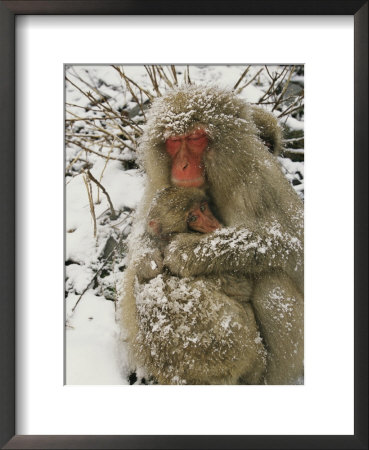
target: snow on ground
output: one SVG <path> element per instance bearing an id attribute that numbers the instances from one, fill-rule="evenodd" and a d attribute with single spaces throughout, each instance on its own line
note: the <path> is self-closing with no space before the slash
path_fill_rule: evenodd
<path id="1" fill-rule="evenodd" d="M 107 258 L 112 247 L 108 244 L 119 242 L 121 236 L 125 237 L 129 234 L 133 211 L 139 202 L 143 192 L 143 175 L 138 169 L 125 170 L 121 161 L 104 159 L 91 153 L 86 155 L 92 175 L 101 183 L 109 194 L 117 217 L 111 220 L 109 204 L 105 195 L 95 184 L 91 183 L 96 220 L 96 237 L 93 236 L 94 227 L 91 214 L 87 188 L 82 174 L 69 174 L 66 178 L 66 318 L 66 384 L 127 384 L 137 382 L 146 375 L 142 369 L 137 371 L 137 378 L 130 373 L 135 369 L 130 366 L 125 348 L 118 336 L 120 332 L 116 319 L 116 292 L 124 269 L 125 255 L 123 250 L 118 254 L 114 253 L 113 258 Z M 84 110 L 90 102 L 77 88 L 86 89 L 78 76 L 88 81 L 92 88 L 98 86 L 99 91 L 107 97 L 111 106 L 117 109 L 135 105 L 129 92 L 122 89 L 122 81 L 117 71 L 108 66 L 72 66 L 67 69 L 67 74 L 76 86 L 68 84 L 66 90 L 66 99 L 71 118 L 84 112 L 84 117 L 96 118 L 96 112 Z M 197 83 L 212 83 L 232 89 L 246 66 L 192 66 L 190 70 L 191 80 Z M 279 158 L 282 169 L 299 194 L 303 195 L 304 162 L 293 162 L 286 158 Z M 265 92 L 265 75 L 262 74 L 243 90 L 240 96 L 255 104 Z M 143 66 L 124 66 L 125 73 L 143 87 L 152 91 L 152 85 Z M 67 167 L 82 151 L 70 143 L 67 147 Z M 126 148 L 122 154 L 112 147 L 111 155 L 122 160 L 131 158 L 131 151 Z M 293 130 L 303 130 L 303 122 L 289 117 L 286 124 Z M 253 77 L 260 70 L 260 66 L 251 66 L 248 77 Z M 184 76 L 187 66 L 177 66 L 178 79 Z M 75 121 L 74 126 L 83 128 L 83 122 Z M 82 167 L 82 162 L 76 161 L 75 167 Z M 99 143 L 92 149 L 99 151 Z M 269 67 L 271 74 L 276 68 Z"/>
<path id="2" fill-rule="evenodd" d="M 87 189 L 83 180 L 83 175 L 78 175 L 67 181 L 66 192 L 66 229 L 67 233 L 66 242 L 66 261 L 71 260 L 83 264 L 88 264 L 95 260 L 101 249 L 100 247 L 105 243 L 106 234 L 107 230 L 102 227 L 98 227 L 98 235 L 96 240 L 93 236 L 93 224 L 90 211 Z M 101 182 L 109 194 L 115 211 L 121 211 L 125 208 L 134 209 L 142 196 L 143 186 L 143 178 L 137 170 L 132 170 L 124 171 L 118 162 L 112 161 L 107 167 Z M 100 199 L 100 203 L 95 205 L 95 214 L 97 219 L 101 218 L 109 209 L 109 205 L 106 196 L 100 191 L 99 195 Z M 91 171 L 95 178 L 100 178 L 102 160 L 98 160 Z M 97 199 L 97 186 L 92 184 L 93 197 Z M 117 226 L 120 231 L 125 222 L 120 224 L 119 218 Z"/>
<path id="3" fill-rule="evenodd" d="M 87 291 L 73 313 L 72 309 L 78 299 L 78 295 L 70 295 L 67 300 L 67 308 L 66 317 L 67 321 L 66 344 L 66 384 L 93 384 L 97 385 L 116 384 L 128 384 L 128 381 L 121 376 L 117 355 L 117 347 L 119 330 L 115 318 L 115 307 L 114 302 L 108 301 L 103 297 L 95 295 L 92 291 Z"/>
<path id="4" fill-rule="evenodd" d="M 135 209 L 143 191 L 143 177 L 138 170 L 123 171 L 121 164 L 112 160 L 104 172 L 101 182 L 109 194 L 115 210 L 122 213 L 115 221 L 104 224 L 109 205 L 105 195 L 100 191 L 101 204 L 95 204 L 96 217 L 103 220 L 97 224 L 97 237 L 93 238 L 93 224 L 90 212 L 87 190 L 81 174 L 67 180 L 66 191 L 66 259 L 68 263 L 66 267 L 66 322 L 66 384 L 128 384 L 127 377 L 130 370 L 124 362 L 124 356 L 117 354 L 118 328 L 115 318 L 115 303 L 95 293 L 97 289 L 91 283 L 96 271 L 102 264 L 99 260 L 109 235 L 116 236 L 130 225 L 126 218 L 131 218 L 124 212 L 124 208 Z M 90 171 L 99 180 L 104 161 L 98 159 Z M 114 270 L 107 281 L 114 277 L 115 284 L 119 284 L 120 270 Z M 88 288 L 73 312 L 72 310 L 80 295 Z M 97 186 L 92 184 L 93 196 L 97 199 Z M 115 226 L 115 230 L 111 230 L 111 224 Z M 125 350 L 120 344 L 120 352 Z"/>

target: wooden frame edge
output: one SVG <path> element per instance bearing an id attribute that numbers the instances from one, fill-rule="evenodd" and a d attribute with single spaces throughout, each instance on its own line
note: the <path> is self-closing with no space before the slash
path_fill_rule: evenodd
<path id="1" fill-rule="evenodd" d="M 0 166 L 0 193 L 2 204 L 6 206 L 1 222 L 0 245 L 2 250 L 0 286 L 2 295 L 0 306 L 0 346 L 1 350 L 0 369 L 5 374 L 0 385 L 0 444 L 6 449 L 57 449 L 137 448 L 147 449 L 160 448 L 185 449 L 204 448 L 307 449 L 368 449 L 368 303 L 368 257 L 367 253 L 368 235 L 368 129 L 368 2 L 361 0 L 327 0 L 323 1 L 269 0 L 252 0 L 242 3 L 238 1 L 222 3 L 204 1 L 200 8 L 198 0 L 187 2 L 185 7 L 174 7 L 166 0 L 157 0 L 154 7 L 143 0 L 133 2 L 122 0 L 77 0 L 73 2 L 57 0 L 31 1 L 0 1 L 0 95 L 2 102 L 0 113 L 0 147 L 3 151 L 3 160 Z M 123 436 L 15 436 L 15 429 L 15 269 L 15 103 L 15 55 L 14 24 L 16 14 L 184 14 L 190 14 L 248 14 L 288 14 L 353 14 L 355 22 L 355 203 L 355 389 L 355 434 L 350 436 Z"/>

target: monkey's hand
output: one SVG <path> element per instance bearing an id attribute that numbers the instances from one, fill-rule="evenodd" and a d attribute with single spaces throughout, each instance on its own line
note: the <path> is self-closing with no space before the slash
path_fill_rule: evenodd
<path id="1" fill-rule="evenodd" d="M 176 235 L 166 249 L 164 253 L 164 265 L 169 269 L 172 274 L 184 277 L 189 276 L 205 275 L 214 273 L 235 272 L 244 272 L 250 266 L 255 263 L 255 254 L 257 245 L 253 241 L 251 232 L 243 228 L 223 228 L 213 233 L 205 234 L 192 234 L 186 233 Z"/>
<path id="2" fill-rule="evenodd" d="M 162 254 L 158 248 L 154 248 L 144 252 L 140 254 L 138 258 L 136 259 L 135 264 L 137 271 L 137 275 L 139 283 L 145 282 L 153 278 L 162 273 L 163 269 L 163 258 Z"/>
<path id="3" fill-rule="evenodd" d="M 208 234 L 192 234 L 188 233 L 176 235 L 164 251 L 164 264 L 172 274 L 184 277 L 191 276 L 226 273 L 245 274 L 256 274 L 266 270 L 284 267 L 287 263 L 292 253 L 296 253 L 301 244 L 299 240 L 286 233 L 277 225 L 273 223 L 255 230 L 244 227 L 232 227 L 224 228 Z"/>
<path id="4" fill-rule="evenodd" d="M 184 277 L 194 276 L 204 272 L 200 270 L 201 262 L 197 260 L 196 253 L 196 249 L 201 243 L 203 235 L 188 233 L 178 233 L 166 248 L 164 252 L 164 266 L 167 267 L 172 274 Z M 198 267 L 193 266 L 194 261 Z"/>

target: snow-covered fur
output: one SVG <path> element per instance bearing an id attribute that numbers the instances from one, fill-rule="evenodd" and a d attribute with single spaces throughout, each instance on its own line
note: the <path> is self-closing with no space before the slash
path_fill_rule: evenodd
<path id="1" fill-rule="evenodd" d="M 278 119 L 271 113 L 261 107 L 253 106 L 251 110 L 252 118 L 258 130 L 259 135 L 261 140 L 265 143 L 268 148 L 269 152 L 273 153 L 274 156 L 278 156 L 283 150 L 283 143 L 282 130 L 278 123 Z"/>
<path id="2" fill-rule="evenodd" d="M 165 371 L 162 382 L 201 383 L 234 383 L 242 373 L 253 371 L 249 361 L 244 360 L 248 322 L 244 317 L 245 311 L 235 300 L 217 292 L 210 297 L 200 288 L 201 295 L 191 303 L 194 309 L 178 308 L 177 283 L 184 290 L 191 291 L 193 283 L 204 275 L 239 274 L 254 277 L 256 295 L 252 294 L 252 304 L 268 351 L 267 384 L 291 384 L 303 371 L 303 211 L 301 202 L 283 175 L 274 156 L 270 154 L 260 138 L 250 107 L 232 92 L 212 87 L 191 85 L 177 88 L 154 101 L 139 149 L 139 158 L 147 174 L 145 194 L 137 213 L 135 229 L 131 236 L 129 262 L 123 286 L 122 321 L 133 349 L 134 359 L 143 365 L 152 360 L 151 370 L 158 380 Z M 144 233 L 147 212 L 155 192 L 170 185 L 170 161 L 164 146 L 165 139 L 171 135 L 187 133 L 200 126 L 205 129 L 209 137 L 209 144 L 204 157 L 205 172 L 207 183 L 205 187 L 215 213 L 226 227 L 210 235 L 179 234 L 165 250 L 164 262 L 174 277 L 161 278 L 165 296 L 158 290 L 157 297 L 142 298 L 150 283 L 138 283 L 138 279 L 151 279 L 161 274 L 163 265 L 161 255 Z M 221 344 L 219 358 L 213 362 L 214 351 L 201 340 L 189 348 L 185 338 L 197 333 L 196 317 L 201 318 L 201 333 L 212 333 L 214 345 Z M 160 325 L 154 318 L 158 310 L 162 312 L 171 328 L 173 345 L 168 345 Z M 224 323 L 224 313 L 229 319 L 227 336 L 219 332 L 219 323 Z M 285 318 L 274 323 L 272 318 L 278 313 Z M 179 314 L 171 323 L 169 311 Z M 162 355 L 159 363 L 154 361 L 159 349 Z M 210 307 L 211 303 L 223 305 L 219 309 Z M 280 302 L 275 302 L 275 288 L 279 296 Z M 152 311 L 153 321 L 146 322 Z M 174 349 L 178 359 L 170 356 Z M 141 306 L 147 304 L 147 310 L 143 311 Z M 191 282 L 185 277 L 196 277 Z"/>
<path id="3" fill-rule="evenodd" d="M 139 332 L 136 340 L 143 346 L 152 350 L 146 353 L 144 364 L 151 372 L 156 373 L 160 383 L 179 383 L 196 384 L 204 382 L 204 373 L 208 383 L 233 383 L 242 376 L 243 382 L 256 383 L 261 380 L 266 368 L 266 352 L 255 319 L 252 307 L 249 303 L 253 285 L 250 279 L 225 273 L 215 275 L 201 276 L 184 280 L 164 273 L 145 283 L 136 283 L 135 290 Z M 168 237 L 176 233 L 192 232 L 188 229 L 187 216 L 194 207 L 207 200 L 203 191 L 197 188 L 186 188 L 173 186 L 159 191 L 153 199 L 147 218 L 147 230 L 161 250 L 165 248 Z M 184 348 L 191 354 L 193 359 L 183 358 Z M 180 378 L 179 374 L 186 374 L 185 379 Z M 194 359 L 198 362 L 192 369 Z M 238 339 L 234 339 L 235 330 Z"/>
<path id="4" fill-rule="evenodd" d="M 135 290 L 138 326 L 138 331 L 135 344 L 139 351 L 141 361 L 161 384 L 235 384 L 242 375 L 248 384 L 259 384 L 265 370 L 266 354 L 255 320 L 252 308 L 249 303 L 243 305 L 222 294 L 220 283 L 210 281 L 199 277 L 195 279 L 182 279 L 164 274 L 160 275 L 146 283 L 136 283 Z"/>
<path id="5" fill-rule="evenodd" d="M 160 235 L 164 238 L 176 233 L 184 233 L 188 231 L 187 217 L 189 213 L 201 203 L 208 200 L 204 193 L 201 189 L 188 187 L 187 188 L 174 186 L 160 190 L 157 192 L 150 206 L 148 214 L 148 220 L 147 225 L 151 221 L 156 221 L 160 229 Z M 154 239 L 157 234 L 158 230 L 154 230 Z M 148 230 L 152 235 L 152 229 L 148 226 Z"/>

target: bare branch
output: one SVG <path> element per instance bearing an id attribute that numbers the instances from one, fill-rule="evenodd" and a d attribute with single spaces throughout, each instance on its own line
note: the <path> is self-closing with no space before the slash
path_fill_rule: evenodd
<path id="1" fill-rule="evenodd" d="M 93 220 L 93 234 L 94 238 L 96 238 L 97 230 L 96 218 L 94 205 L 92 195 L 92 188 L 91 183 L 90 183 L 88 178 L 84 172 L 83 174 L 83 178 L 86 188 L 88 196 L 90 208 L 90 212 Z"/>
<path id="2" fill-rule="evenodd" d="M 290 70 L 288 78 L 283 88 L 281 93 L 277 99 L 274 106 L 273 105 L 272 111 L 274 111 L 280 103 L 287 89 L 290 82 L 290 80 L 295 68 L 293 65 L 292 68 Z"/>
<path id="3" fill-rule="evenodd" d="M 87 147 L 80 142 L 67 139 L 66 138 L 66 142 L 77 146 L 88 152 L 92 153 L 103 158 L 119 161 L 125 164 L 127 163 L 127 160 L 111 156 L 108 156 L 91 149 Z"/>
<path id="4" fill-rule="evenodd" d="M 250 69 L 251 65 L 249 65 L 242 74 L 236 83 L 233 88 L 233 90 L 236 90 L 239 85 L 241 82 L 246 76 Z"/>
<path id="5" fill-rule="evenodd" d="M 100 188 L 107 198 L 110 207 L 111 213 L 111 218 L 114 220 L 116 218 L 116 214 L 110 197 L 108 193 L 102 184 L 93 176 L 89 170 L 86 171 L 86 172 L 90 179 L 91 180 Z"/>
<path id="6" fill-rule="evenodd" d="M 260 69 L 249 81 L 239 88 L 237 89 L 236 94 L 240 94 L 246 87 L 252 83 L 255 79 L 263 70 L 264 69 Z"/>

